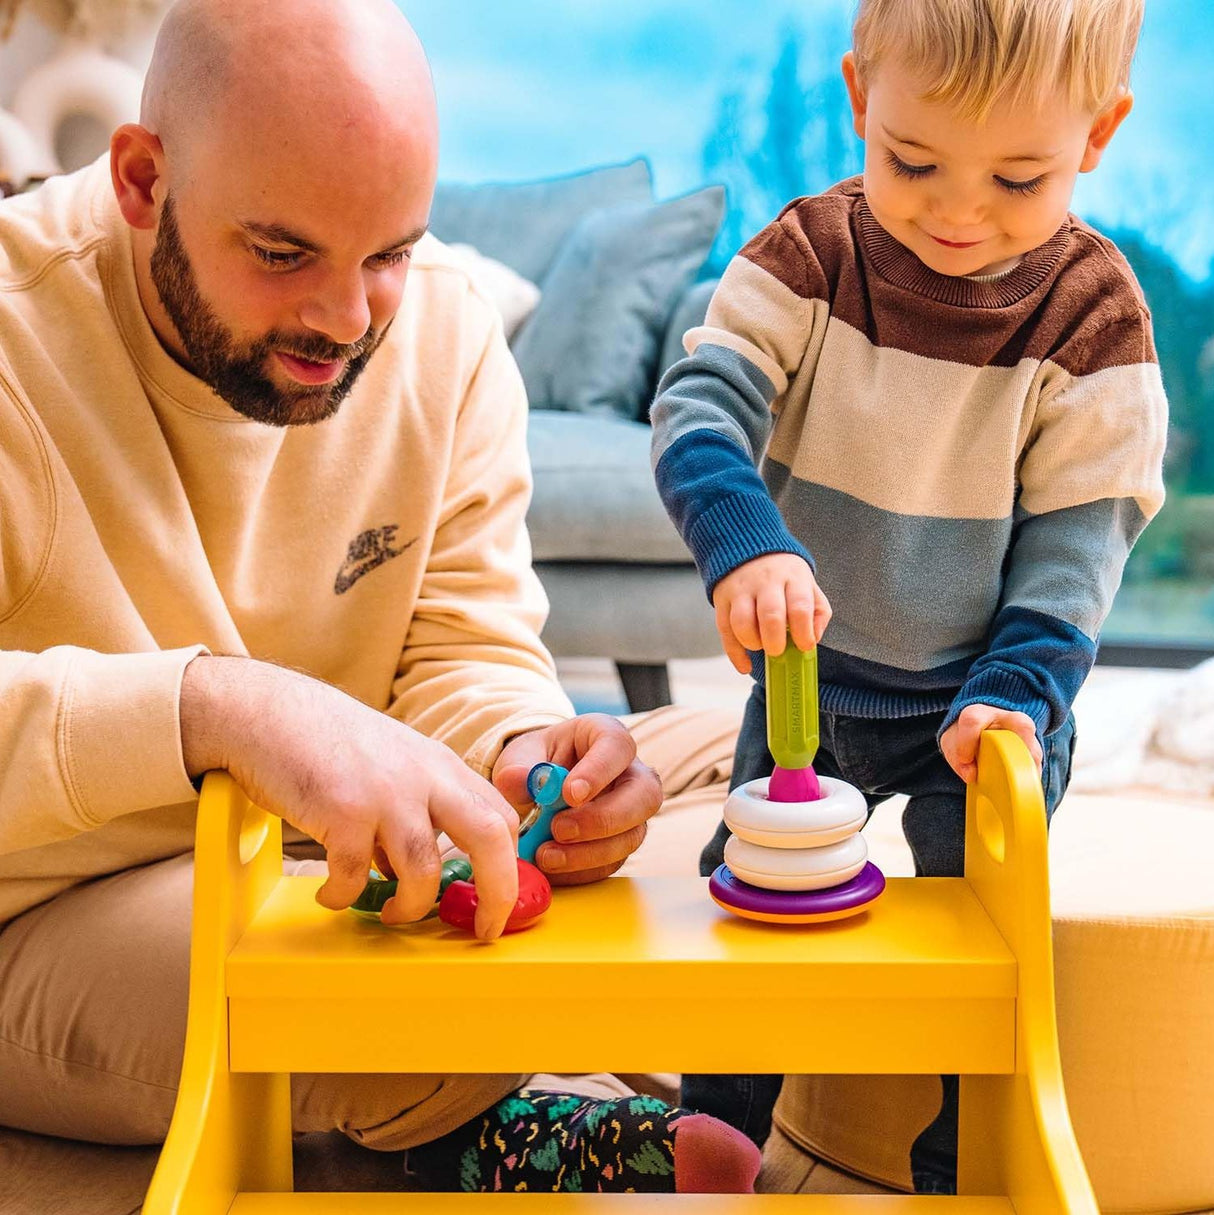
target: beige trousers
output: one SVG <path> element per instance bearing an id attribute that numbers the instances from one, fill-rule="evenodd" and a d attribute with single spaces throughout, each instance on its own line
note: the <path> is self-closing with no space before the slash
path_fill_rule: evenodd
<path id="1" fill-rule="evenodd" d="M 0 930 L 0 1125 L 67 1138 L 114 1144 L 162 1143 L 171 1119 L 184 1049 L 193 870 L 192 855 L 187 854 L 85 883 L 18 917 Z M 602 1096 L 627 1095 L 638 1080 L 610 1075 L 296 1075 L 292 1079 L 293 1120 L 296 1132 L 339 1130 L 368 1147 L 397 1151 L 445 1134 L 522 1085 Z M 698 798 L 726 776 L 735 722 L 720 716 L 669 708 L 629 719 L 644 760 L 661 772 L 672 809 L 679 797 Z M 324 862 L 284 857 L 285 873 L 322 871 Z M 691 870 L 702 839 L 687 841 Z"/>

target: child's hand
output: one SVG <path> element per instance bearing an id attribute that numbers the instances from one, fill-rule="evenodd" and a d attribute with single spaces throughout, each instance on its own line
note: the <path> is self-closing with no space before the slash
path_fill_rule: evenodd
<path id="1" fill-rule="evenodd" d="M 972 704 L 963 709 L 957 720 L 945 731 L 940 740 L 940 748 L 946 760 L 961 779 L 968 784 L 977 778 L 977 754 L 980 735 L 985 729 L 998 728 L 1011 730 L 1024 740 L 1040 774 L 1043 760 L 1042 751 L 1032 719 L 1024 713 L 981 704 Z"/>
<path id="2" fill-rule="evenodd" d="M 804 558 L 792 554 L 776 553 L 755 558 L 731 572 L 716 585 L 713 594 L 716 621 L 726 655 L 740 673 L 749 674 L 751 666 L 747 650 L 762 650 L 774 657 L 784 651 L 789 630 L 797 647 L 804 650 L 812 649 L 821 638 L 833 611 Z"/>

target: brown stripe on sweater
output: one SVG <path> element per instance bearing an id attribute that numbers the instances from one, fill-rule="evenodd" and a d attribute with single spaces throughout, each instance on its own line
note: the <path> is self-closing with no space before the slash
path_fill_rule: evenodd
<path id="1" fill-rule="evenodd" d="M 994 284 L 936 274 L 879 226 L 866 205 L 859 178 L 852 178 L 820 196 L 798 200 L 744 249 L 743 255 L 801 296 L 827 299 L 833 316 L 861 332 L 875 345 L 972 366 L 1014 367 L 1024 360 L 1051 360 L 1075 375 L 1156 360 L 1146 308 L 1132 271 L 1113 243 L 1072 215 L 1052 239 L 1027 255 L 1020 266 Z"/>
<path id="2" fill-rule="evenodd" d="M 794 226 L 786 226 L 779 219 L 765 228 L 741 249 L 738 256 L 761 268 L 800 298 L 829 300 L 830 296 L 826 277 L 814 254 L 813 247 L 806 239 L 806 234 Z"/>

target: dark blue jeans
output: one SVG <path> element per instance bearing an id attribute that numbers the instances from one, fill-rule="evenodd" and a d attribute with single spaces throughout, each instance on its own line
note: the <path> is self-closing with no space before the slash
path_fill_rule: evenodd
<path id="1" fill-rule="evenodd" d="M 935 740 L 943 712 L 898 719 L 870 719 L 823 713 L 820 719 L 820 748 L 813 764 L 817 773 L 845 780 L 863 792 L 870 810 L 894 794 L 909 795 L 901 825 L 913 856 L 917 876 L 962 876 L 964 871 L 965 787 L 944 759 Z M 746 1133 L 760 1148 L 770 1133 L 772 1112 L 783 1081 L 782 1075 L 686 1075 L 682 1082 L 681 1105 L 718 1117 Z M 942 1111 L 915 1141 L 911 1151 L 911 1169 L 917 1193 L 954 1193 L 956 1176 L 958 1077 L 944 1076 Z M 746 707 L 734 759 L 730 788 L 771 774 L 774 764 L 767 747 L 765 689 L 756 683 Z M 1043 788 L 1048 821 L 1069 783 L 1075 734 L 1074 716 L 1044 741 Z M 729 833 L 723 822 L 700 856 L 700 873 L 708 877 L 723 860 L 723 849 Z"/>

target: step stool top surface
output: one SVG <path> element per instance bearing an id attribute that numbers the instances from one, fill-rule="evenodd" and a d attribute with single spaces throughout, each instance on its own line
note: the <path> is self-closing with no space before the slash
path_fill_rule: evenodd
<path id="1" fill-rule="evenodd" d="M 711 990 L 759 991 L 777 981 L 782 995 L 903 996 L 914 989 L 932 997 L 1011 998 L 1016 994 L 1016 962 L 1009 949 L 965 879 L 891 879 L 884 894 L 866 912 L 851 919 L 815 925 L 770 925 L 738 919 L 714 905 L 703 878 L 611 878 L 590 886 L 555 889 L 552 907 L 533 928 L 485 944 L 432 918 L 394 929 L 344 912 L 331 913 L 314 902 L 319 877 L 283 877 L 227 960 L 227 988 L 229 996 L 323 999 L 339 991 L 364 990 L 388 998 L 417 992 L 420 984 L 434 984 L 452 998 L 503 995 L 521 989 L 567 995 L 572 984 L 584 984 L 589 992 L 620 981 L 659 996 L 669 987 L 688 995 Z"/>

